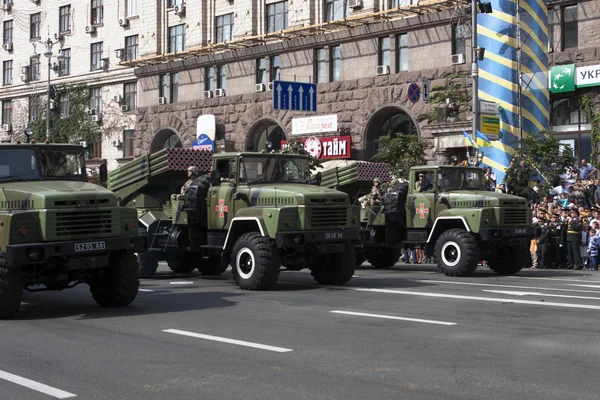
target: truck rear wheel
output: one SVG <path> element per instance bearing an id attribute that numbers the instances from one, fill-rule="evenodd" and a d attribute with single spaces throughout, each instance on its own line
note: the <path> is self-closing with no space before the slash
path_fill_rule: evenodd
<path id="1" fill-rule="evenodd" d="M 12 270 L 9 267 L 8 262 L 4 253 L 0 252 L 0 319 L 9 319 L 14 317 L 19 311 L 23 292 L 20 269 Z"/>
<path id="2" fill-rule="evenodd" d="M 200 254 L 186 253 L 182 254 L 178 254 L 167 260 L 168 267 L 175 273 L 188 273 L 194 271 L 201 263 L 202 259 Z"/>
<path id="3" fill-rule="evenodd" d="M 232 269 L 234 280 L 241 289 L 248 290 L 263 290 L 268 289 L 275 285 L 278 279 L 280 269 L 282 262 L 274 245 L 269 238 L 260 235 L 259 233 L 254 232 L 244 234 L 239 237 L 234 246 L 232 252 Z"/>
<path id="4" fill-rule="evenodd" d="M 200 266 L 198 267 L 198 271 L 204 275 L 220 275 L 225 272 L 228 267 L 227 265 L 223 265 L 221 259 L 221 254 L 216 254 L 207 259 L 203 259 Z"/>
<path id="5" fill-rule="evenodd" d="M 110 257 L 110 266 L 107 275 L 94 277 L 89 283 L 91 293 L 95 301 L 102 307 L 116 307 L 125 306 L 131 303 L 137 295 L 139 286 L 139 281 L 137 267 L 133 254 L 125 251 L 118 251 L 112 253 Z"/>
<path id="6" fill-rule="evenodd" d="M 356 257 L 354 247 L 350 242 L 345 244 L 346 249 L 343 253 L 325 254 L 318 256 L 318 260 L 315 261 L 311 270 L 311 274 L 318 283 L 328 285 L 344 285 L 351 279 L 354 274 L 354 270 L 356 261 Z"/>
<path id="7" fill-rule="evenodd" d="M 489 268 L 498 274 L 505 275 L 511 275 L 520 271 L 521 269 L 529 267 L 531 265 L 529 248 L 528 246 L 518 246 L 516 247 L 508 247 L 502 248 L 491 257 L 487 261 Z"/>
<path id="8" fill-rule="evenodd" d="M 393 267 L 398 261 L 400 257 L 400 253 L 397 248 L 387 247 L 373 248 L 369 249 L 367 253 L 367 259 L 372 266 L 377 269 L 385 269 Z"/>
<path id="9" fill-rule="evenodd" d="M 472 275 L 477 267 L 479 256 L 479 249 L 475 238 L 469 233 L 462 229 L 450 229 L 440 235 L 435 244 L 435 254 L 437 261 L 438 268 L 447 276 L 467 277 Z"/>
<path id="10" fill-rule="evenodd" d="M 158 266 L 158 254 L 151 252 L 143 252 L 141 253 L 137 253 L 138 277 L 144 279 L 152 277 L 156 273 Z"/>

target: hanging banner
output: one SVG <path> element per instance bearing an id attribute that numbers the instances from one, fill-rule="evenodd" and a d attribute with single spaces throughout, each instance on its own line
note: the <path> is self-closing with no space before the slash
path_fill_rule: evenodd
<path id="1" fill-rule="evenodd" d="M 351 136 L 321 137 L 316 137 L 312 136 L 312 137 L 302 139 L 306 151 L 315 158 L 320 159 L 349 159 L 351 156 Z M 287 141 L 281 140 L 282 148 L 286 146 Z"/>
<path id="2" fill-rule="evenodd" d="M 214 144 L 216 128 L 216 119 L 214 115 L 203 115 L 198 117 L 197 122 L 197 140 L 192 143 L 192 148 L 197 149 L 214 151 Z"/>
<path id="3" fill-rule="evenodd" d="M 301 118 L 292 118 L 292 135 L 323 133 L 334 132 L 338 130 L 337 114 L 329 115 Z"/>

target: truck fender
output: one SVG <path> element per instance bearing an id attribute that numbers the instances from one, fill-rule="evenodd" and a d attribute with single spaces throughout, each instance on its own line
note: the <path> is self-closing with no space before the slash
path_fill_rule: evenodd
<path id="1" fill-rule="evenodd" d="M 252 232 L 260 232 L 261 236 L 266 236 L 266 230 L 263 222 L 261 218 L 257 217 L 236 217 L 232 219 L 225 241 L 223 248 L 225 250 L 231 250 L 237 240 L 242 234 Z"/>
<path id="2" fill-rule="evenodd" d="M 440 236 L 442 232 L 455 228 L 464 229 L 468 232 L 472 232 L 471 231 L 468 224 L 464 217 L 460 216 L 443 216 L 436 219 L 428 237 L 427 242 L 427 251 L 432 250 L 438 237 Z"/>

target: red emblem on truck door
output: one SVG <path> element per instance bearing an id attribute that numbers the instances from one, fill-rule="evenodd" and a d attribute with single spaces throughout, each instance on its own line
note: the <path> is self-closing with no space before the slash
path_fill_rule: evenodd
<path id="1" fill-rule="evenodd" d="M 420 205 L 420 208 L 416 209 L 416 211 L 419 215 L 420 213 L 420 219 L 424 219 L 425 218 L 425 214 L 428 214 L 428 208 L 425 208 L 425 206 L 422 202 Z"/>
<path id="2" fill-rule="evenodd" d="M 219 200 L 219 205 L 215 206 L 215 209 L 218 213 L 219 211 L 219 218 L 224 218 L 224 212 L 227 212 L 228 210 L 228 206 L 224 205 L 224 200 L 222 199 Z"/>

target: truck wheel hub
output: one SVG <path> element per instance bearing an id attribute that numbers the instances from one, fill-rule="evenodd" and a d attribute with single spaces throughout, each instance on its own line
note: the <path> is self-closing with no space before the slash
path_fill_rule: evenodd
<path id="1" fill-rule="evenodd" d="M 453 242 L 448 242 L 443 245 L 441 252 L 442 259 L 444 263 L 448 266 L 454 266 L 458 264 L 461 258 L 461 252 L 460 248 L 457 243 Z"/>
<path id="2" fill-rule="evenodd" d="M 251 277 L 255 267 L 255 260 L 253 252 L 249 248 L 244 247 L 237 253 L 236 260 L 236 268 L 238 273 L 243 279 L 247 279 Z"/>

